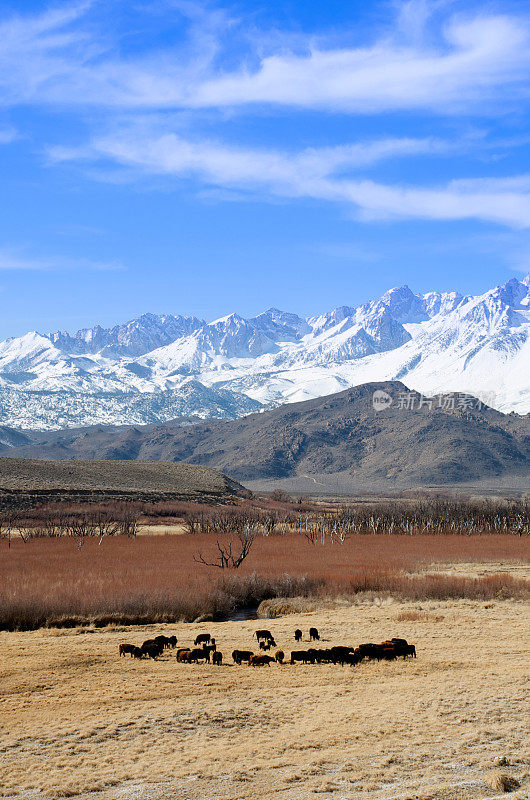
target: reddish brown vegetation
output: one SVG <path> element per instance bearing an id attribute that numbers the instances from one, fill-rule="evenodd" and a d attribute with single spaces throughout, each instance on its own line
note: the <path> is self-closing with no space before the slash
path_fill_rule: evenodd
<path id="1" fill-rule="evenodd" d="M 87 540 L 81 549 L 70 538 L 13 540 L 9 550 L 6 540 L 0 541 L 0 627 L 6 629 L 29 629 L 52 623 L 76 625 L 90 620 L 96 624 L 191 620 L 205 612 L 221 618 L 237 608 L 277 596 L 334 596 L 367 592 L 409 598 L 457 598 L 526 597 L 529 593 L 528 582 L 497 574 L 476 578 L 439 574 L 409 574 L 435 561 L 499 561 L 511 559 L 526 560 L 530 557 L 530 538 L 501 535 L 453 536 L 427 535 L 409 536 L 351 535 L 341 544 L 313 545 L 300 535 L 257 537 L 253 548 L 237 573 L 219 575 L 219 571 L 193 561 L 199 544 L 205 556 L 215 551 L 217 535 L 205 534 L 201 536 L 115 537 Z"/>

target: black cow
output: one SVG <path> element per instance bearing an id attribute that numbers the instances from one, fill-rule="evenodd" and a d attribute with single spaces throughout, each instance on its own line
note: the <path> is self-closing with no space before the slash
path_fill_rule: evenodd
<path id="1" fill-rule="evenodd" d="M 191 651 L 189 657 L 189 662 L 197 662 L 204 659 L 206 662 L 210 663 L 210 653 L 207 649 L 201 648 L 196 648 Z"/>
<path id="2" fill-rule="evenodd" d="M 315 661 L 314 656 L 307 651 L 291 651 L 291 664 L 297 663 L 297 661 L 301 662 L 305 664 L 309 663 L 314 664 Z"/>
<path id="3" fill-rule="evenodd" d="M 315 641 L 320 639 L 319 633 L 317 629 L 314 627 L 309 628 L 309 633 L 310 641 Z"/>
<path id="4" fill-rule="evenodd" d="M 211 638 L 209 633 L 206 633 L 202 634 L 198 634 L 193 643 L 197 646 L 202 644 L 206 644 L 210 642 Z"/>
<path id="5" fill-rule="evenodd" d="M 352 652 L 353 652 L 354 648 L 346 646 L 333 646 L 330 650 L 331 659 L 333 663 L 342 665 L 347 662 L 347 659 Z"/>
<path id="6" fill-rule="evenodd" d="M 141 648 L 142 652 L 150 658 L 154 660 L 158 658 L 162 654 L 163 648 L 159 644 L 155 643 L 144 643 Z"/>
<path id="7" fill-rule="evenodd" d="M 241 664 L 242 660 L 243 661 L 249 662 L 251 657 L 255 654 L 251 651 L 236 650 L 233 651 L 232 656 L 233 661 L 237 664 Z"/>
<path id="8" fill-rule="evenodd" d="M 296 629 L 294 633 L 294 638 L 296 642 L 301 641 L 303 635 L 301 630 L 300 629 Z"/>
<path id="9" fill-rule="evenodd" d="M 269 630 L 264 629 L 262 630 L 257 630 L 255 633 L 258 642 L 261 640 L 273 640 L 273 636 Z"/>
<path id="10" fill-rule="evenodd" d="M 219 651 L 214 651 L 212 657 L 212 661 L 213 665 L 220 666 L 222 665 L 222 653 Z"/>

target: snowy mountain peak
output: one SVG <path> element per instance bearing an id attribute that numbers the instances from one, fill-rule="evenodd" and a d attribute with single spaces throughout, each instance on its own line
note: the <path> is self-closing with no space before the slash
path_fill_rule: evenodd
<path id="1" fill-rule="evenodd" d="M 293 313 L 284 312 L 275 308 L 271 308 L 250 320 L 253 325 L 267 335 L 272 341 L 279 342 L 293 342 L 298 341 L 305 335 L 311 331 L 311 329 L 306 320 Z"/>
<path id="2" fill-rule="evenodd" d="M 388 310 L 391 316 L 395 321 L 400 323 L 423 322 L 427 317 L 425 307 L 421 297 L 413 293 L 407 285 L 395 288 L 388 291 L 382 296 L 380 301 Z"/>
<path id="3" fill-rule="evenodd" d="M 208 323 L 195 317 L 147 314 L 109 329 L 96 325 L 71 334 L 62 331 L 47 335 L 32 332 L 0 343 L 0 425 L 54 427 L 101 423 L 150 422 L 172 418 L 247 413 L 262 407 L 319 396 L 369 381 L 398 379 L 426 395 L 453 391 L 487 395 L 488 404 L 500 410 L 530 412 L 530 275 L 521 281 L 514 278 L 478 296 L 436 291 L 416 295 L 407 285 L 390 289 L 379 299 L 354 307 L 346 305 L 307 319 L 273 307 L 247 320 L 236 312 Z"/>
<path id="4" fill-rule="evenodd" d="M 168 314 L 160 315 L 146 313 L 137 318 L 109 329 L 98 326 L 79 330 L 72 336 L 64 332 L 57 332 L 49 335 L 50 340 L 63 351 L 74 354 L 106 352 L 107 356 L 139 356 L 170 343 L 176 339 L 189 334 L 206 323 L 202 320 L 192 317 L 176 316 Z"/>

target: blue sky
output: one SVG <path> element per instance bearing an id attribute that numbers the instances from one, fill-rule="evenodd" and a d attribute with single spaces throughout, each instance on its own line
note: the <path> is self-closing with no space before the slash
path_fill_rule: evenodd
<path id="1" fill-rule="evenodd" d="M 416 0 L 409 2 L 267 2 L 201 3 L 190 0 L 103 0 L 51 3 L 10 1 L 0 9 L 0 167 L 2 198 L 0 221 L 0 337 L 120 322 L 146 311 L 194 314 L 209 320 L 235 310 L 248 317 L 272 305 L 306 315 L 374 298 L 390 287 L 407 283 L 416 291 L 457 289 L 477 293 L 530 270 L 530 11 L 527 2 L 459 2 Z"/>

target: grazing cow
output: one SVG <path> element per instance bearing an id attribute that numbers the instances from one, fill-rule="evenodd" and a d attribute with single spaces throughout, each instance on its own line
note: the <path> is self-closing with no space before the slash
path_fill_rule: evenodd
<path id="1" fill-rule="evenodd" d="M 155 643 L 146 645 L 145 642 L 140 649 L 144 652 L 143 653 L 154 660 L 158 658 L 161 655 L 163 648 L 159 648 L 161 647 Z"/>
<path id="2" fill-rule="evenodd" d="M 291 665 L 299 661 L 305 664 L 309 663 L 314 664 L 314 656 L 307 651 L 291 651 Z"/>
<path id="3" fill-rule="evenodd" d="M 260 640 L 259 642 L 259 646 L 261 650 L 266 651 L 270 649 L 272 645 L 270 640 Z"/>
<path id="4" fill-rule="evenodd" d="M 239 665 L 243 661 L 250 662 L 250 660 L 254 655 L 252 651 L 245 651 L 235 649 L 232 654 L 232 658 L 235 663 Z"/>
<path id="5" fill-rule="evenodd" d="M 409 645 L 406 640 L 402 639 L 397 639 L 395 638 L 388 641 L 381 643 L 381 647 L 386 649 L 390 648 L 394 650 L 397 656 L 403 656 L 404 659 L 409 655 L 415 656 L 415 649 L 414 645 Z"/>
<path id="6" fill-rule="evenodd" d="M 206 633 L 202 634 L 198 634 L 193 643 L 197 646 L 209 643 L 211 639 L 210 634 Z"/>
<path id="7" fill-rule="evenodd" d="M 189 657 L 191 653 L 191 652 L 190 648 L 180 648 L 177 652 L 177 661 L 181 663 L 185 663 L 189 662 Z"/>
<path id="8" fill-rule="evenodd" d="M 328 663 L 334 660 L 330 649 L 318 649 L 310 648 L 306 651 L 314 658 L 315 663 Z"/>
<path id="9" fill-rule="evenodd" d="M 309 635 L 310 641 L 319 640 L 320 638 L 318 630 L 314 627 L 309 628 Z"/>
<path id="10" fill-rule="evenodd" d="M 263 666 L 265 665 L 270 666 L 270 663 L 276 660 L 270 656 L 264 655 L 255 655 L 251 657 L 250 662 L 249 662 L 251 666 Z"/>
<path id="11" fill-rule="evenodd" d="M 133 654 L 134 651 L 135 647 L 135 646 L 131 644 L 120 644 L 119 647 L 119 653 L 120 657 L 125 656 L 128 652 L 132 658 Z"/>
<path id="12" fill-rule="evenodd" d="M 173 635 L 169 637 L 169 644 L 172 649 L 174 649 L 176 646 L 178 641 L 176 636 L 174 635 Z"/>
<path id="13" fill-rule="evenodd" d="M 273 642 L 273 637 L 270 631 L 265 629 L 261 629 L 263 630 L 257 630 L 255 633 L 258 642 L 261 640 L 272 640 Z"/>
<path id="14" fill-rule="evenodd" d="M 300 629 L 296 629 L 294 633 L 294 638 L 296 642 L 301 641 L 303 635 L 301 630 Z"/>
<path id="15" fill-rule="evenodd" d="M 281 650 L 277 650 L 275 654 L 275 658 L 278 664 L 283 664 L 285 656 L 284 651 Z"/>
<path id="16" fill-rule="evenodd" d="M 355 652 L 359 654 L 362 659 L 366 657 L 370 660 L 377 658 L 377 654 L 379 651 L 380 646 L 376 644 L 372 643 L 367 643 L 359 645 Z"/>
<path id="17" fill-rule="evenodd" d="M 197 662 L 204 659 L 206 662 L 210 663 L 210 652 L 204 648 L 196 648 L 191 650 L 190 657 L 190 661 L 194 661 Z"/>
<path id="18" fill-rule="evenodd" d="M 346 664 L 352 666 L 356 665 L 362 661 L 362 659 L 360 655 L 354 651 L 344 654 L 343 659 L 344 659 L 341 665 Z"/>
<path id="19" fill-rule="evenodd" d="M 312 657 L 312 663 L 322 663 L 327 662 L 333 660 L 331 654 L 329 650 L 323 649 L 308 648 L 307 653 Z"/>
<path id="20" fill-rule="evenodd" d="M 222 653 L 219 651 L 214 651 L 212 657 L 212 661 L 213 665 L 220 666 L 222 665 Z"/>
<path id="21" fill-rule="evenodd" d="M 333 646 L 330 650 L 330 658 L 333 663 L 342 665 L 347 662 L 347 657 L 353 652 L 354 648 L 346 646 Z"/>
<path id="22" fill-rule="evenodd" d="M 142 658 L 144 654 L 141 648 L 137 647 L 133 648 L 132 656 L 133 658 L 140 659 Z"/>
<path id="23" fill-rule="evenodd" d="M 405 639 L 392 638 L 389 643 L 385 643 L 384 642 L 385 646 L 392 645 L 398 655 L 404 658 L 408 656 L 416 657 L 416 650 L 414 645 L 410 645 Z"/>
<path id="24" fill-rule="evenodd" d="M 164 635 L 160 635 L 156 637 L 152 640 L 164 649 L 168 647 L 169 647 L 169 638 Z"/>

